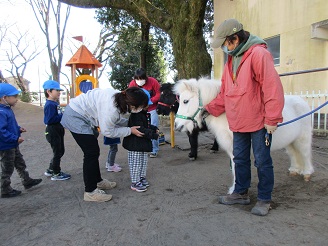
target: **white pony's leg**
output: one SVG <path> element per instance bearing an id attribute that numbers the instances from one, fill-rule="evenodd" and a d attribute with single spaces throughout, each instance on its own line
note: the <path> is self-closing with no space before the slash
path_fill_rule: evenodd
<path id="1" fill-rule="evenodd" d="M 231 169 L 232 175 L 232 186 L 229 188 L 228 193 L 228 194 L 232 194 L 235 188 L 235 162 L 234 164 L 233 159 L 231 155 L 230 158 Z"/>
<path id="2" fill-rule="evenodd" d="M 291 161 L 291 165 L 289 169 L 290 175 L 294 175 L 299 174 L 303 175 L 305 181 L 309 181 L 310 177 L 314 170 L 312 163 L 312 128 L 310 119 L 305 118 L 302 119 L 300 124 L 297 124 L 300 129 L 300 131 L 297 137 L 293 142 L 286 147 L 289 156 Z M 299 112 L 300 114 L 304 112 Z"/>
<path id="3" fill-rule="evenodd" d="M 232 142 L 232 138 L 229 133 L 230 132 L 225 132 L 220 135 L 220 138 L 216 137 L 216 139 L 221 149 L 223 149 L 228 155 L 230 159 L 230 166 L 232 178 L 232 184 L 229 188 L 227 194 L 232 194 L 234 190 L 235 186 L 235 165 L 233 161 L 233 152 L 232 148 L 233 144 Z"/>
<path id="4" fill-rule="evenodd" d="M 314 171 L 313 165 L 312 162 L 312 137 L 303 137 L 305 138 L 300 138 L 293 143 L 293 145 L 296 151 L 296 157 L 299 164 L 300 162 L 300 168 L 301 166 L 300 172 L 304 177 L 304 181 L 309 181 L 311 175 Z"/>
<path id="5" fill-rule="evenodd" d="M 294 150 L 293 152 L 294 158 L 296 162 L 297 167 L 296 168 L 300 170 L 298 173 L 303 175 L 305 181 L 309 181 L 310 177 L 314 170 L 312 163 L 312 126 L 310 117 L 307 117 L 300 120 L 298 127 L 300 131 L 296 139 L 290 144 Z M 304 100 L 299 100 L 299 102 L 293 104 L 295 112 L 297 112 L 297 115 L 301 115 L 306 113 L 310 111 L 310 108 Z M 292 158 L 292 156 L 289 157 Z"/>
<path id="6" fill-rule="evenodd" d="M 210 132 L 212 132 L 216 137 L 216 139 L 221 149 L 225 151 L 229 157 L 231 161 L 230 162 L 230 167 L 232 175 L 232 184 L 229 188 L 227 193 L 232 194 L 235 188 L 235 165 L 233 161 L 233 135 L 228 126 L 227 120 L 225 115 L 220 115 L 219 117 L 215 117 L 210 115 L 206 119 L 206 123 Z"/>
<path id="7" fill-rule="evenodd" d="M 299 158 L 297 158 L 298 154 L 298 151 L 294 148 L 293 144 L 290 144 L 290 145 L 286 147 L 286 150 L 291 162 L 290 166 L 288 170 L 289 170 L 289 174 L 292 176 L 300 175 L 301 173 L 302 168 Z"/>
<path id="8" fill-rule="evenodd" d="M 232 136 L 231 132 L 227 131 L 225 132 L 220 134 L 220 140 L 217 136 L 217 141 L 219 144 L 220 148 L 222 148 L 228 155 L 230 159 L 230 166 L 232 178 L 232 184 L 229 189 L 228 192 L 228 194 L 232 194 L 235 188 L 235 179 L 236 181 L 235 174 L 235 164 L 233 161 L 233 143 Z"/>

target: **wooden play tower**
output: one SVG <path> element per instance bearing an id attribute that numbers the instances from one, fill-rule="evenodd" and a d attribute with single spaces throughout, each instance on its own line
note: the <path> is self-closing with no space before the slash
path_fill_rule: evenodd
<path id="1" fill-rule="evenodd" d="M 89 90 L 99 87 L 98 78 L 98 68 L 102 66 L 102 65 L 87 48 L 85 45 L 82 45 L 72 57 L 65 65 L 71 67 L 71 79 L 72 83 L 71 84 L 70 97 L 72 98 L 77 96 L 82 93 L 86 93 Z M 81 69 L 84 71 L 88 71 L 88 73 L 83 73 L 77 76 L 77 69 Z"/>

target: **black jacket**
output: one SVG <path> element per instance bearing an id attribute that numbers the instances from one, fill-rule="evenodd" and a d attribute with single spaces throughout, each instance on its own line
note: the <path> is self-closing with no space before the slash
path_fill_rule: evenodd
<path id="1" fill-rule="evenodd" d="M 138 137 L 132 134 L 128 136 L 123 139 L 123 144 L 122 146 L 126 149 L 130 151 L 147 152 L 151 152 L 152 150 L 152 144 L 151 139 L 157 139 L 159 135 L 155 132 L 159 129 L 157 127 L 150 124 L 150 114 L 143 110 L 141 112 L 137 113 L 131 113 L 130 118 L 129 116 L 128 126 L 130 127 L 135 126 L 139 126 L 141 127 L 137 129 L 141 132 L 144 133 L 144 137 Z"/>

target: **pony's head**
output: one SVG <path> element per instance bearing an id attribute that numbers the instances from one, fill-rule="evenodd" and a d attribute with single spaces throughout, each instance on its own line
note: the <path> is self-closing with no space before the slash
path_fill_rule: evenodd
<path id="1" fill-rule="evenodd" d="M 205 105 L 215 98 L 219 92 L 221 83 L 220 81 L 202 78 L 198 80 L 195 79 L 183 80 L 178 81 L 174 87 L 174 92 L 179 95 L 180 99 L 180 103 L 178 111 L 176 115 L 175 122 L 175 128 L 179 131 L 183 131 L 191 133 L 195 128 L 202 128 L 203 124 L 202 114 Z"/>
<path id="2" fill-rule="evenodd" d="M 157 107 L 157 113 L 161 115 L 169 115 L 171 111 L 172 112 L 176 113 L 178 109 L 179 105 L 179 103 L 177 95 L 173 93 L 173 84 L 165 83 L 167 84 L 162 84 L 160 90 L 161 93 L 159 101 Z"/>

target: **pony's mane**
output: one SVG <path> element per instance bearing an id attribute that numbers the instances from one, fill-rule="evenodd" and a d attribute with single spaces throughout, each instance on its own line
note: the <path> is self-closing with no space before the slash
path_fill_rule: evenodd
<path id="1" fill-rule="evenodd" d="M 161 92 L 166 91 L 172 91 L 173 85 L 175 84 L 165 83 L 161 85 L 160 90 Z"/>
<path id="2" fill-rule="evenodd" d="M 221 85 L 221 81 L 219 80 L 204 78 L 200 78 L 199 80 L 193 79 L 188 79 L 190 80 L 184 79 L 180 80 L 175 84 L 174 88 L 174 92 L 179 95 L 186 90 L 189 90 L 193 92 L 198 93 L 199 89 L 201 92 L 201 97 L 205 106 L 207 104 L 216 97 L 220 90 Z"/>

